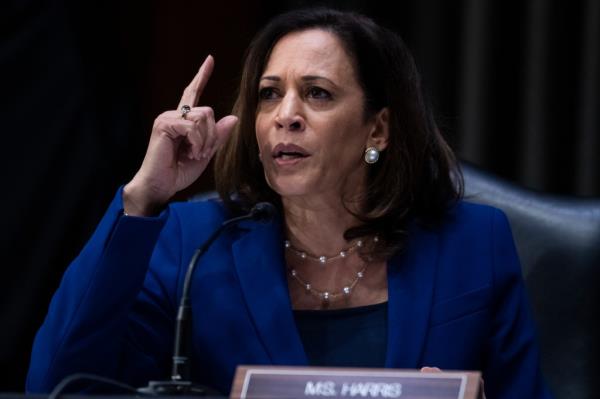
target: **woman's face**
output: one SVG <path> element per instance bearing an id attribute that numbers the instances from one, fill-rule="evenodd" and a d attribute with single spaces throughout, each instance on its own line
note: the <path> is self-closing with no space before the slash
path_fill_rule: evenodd
<path id="1" fill-rule="evenodd" d="M 364 120 L 364 94 L 357 80 L 352 61 L 335 35 L 318 28 L 287 34 L 276 43 L 259 83 L 259 99 L 255 127 L 260 154 L 268 184 L 283 197 L 329 194 L 340 195 L 349 195 L 359 192 L 364 186 L 367 165 L 363 160 L 364 151 L 370 143 L 370 137 L 376 123 Z"/>

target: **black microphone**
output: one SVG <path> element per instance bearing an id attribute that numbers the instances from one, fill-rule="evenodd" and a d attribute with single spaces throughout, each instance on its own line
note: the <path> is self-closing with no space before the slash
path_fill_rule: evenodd
<path id="1" fill-rule="evenodd" d="M 264 223 L 270 222 L 276 214 L 276 209 L 274 205 L 268 202 L 261 202 L 254 205 L 248 214 L 228 219 L 221 224 L 201 246 L 197 248 L 188 266 L 184 282 L 182 294 L 177 315 L 172 364 L 171 381 L 150 381 L 148 386 L 137 389 L 139 393 L 155 395 L 181 395 L 188 394 L 196 396 L 217 395 L 222 394 L 210 388 L 194 384 L 190 381 L 191 371 L 190 363 L 191 353 L 191 332 L 192 320 L 190 291 L 192 276 L 199 259 L 208 249 L 220 234 L 229 227 L 246 220 L 251 220 Z"/>
<path id="2" fill-rule="evenodd" d="M 264 223 L 268 223 L 273 219 L 276 214 L 276 209 L 274 205 L 268 202 L 260 202 L 255 205 L 251 210 L 249 214 L 252 220 Z"/>

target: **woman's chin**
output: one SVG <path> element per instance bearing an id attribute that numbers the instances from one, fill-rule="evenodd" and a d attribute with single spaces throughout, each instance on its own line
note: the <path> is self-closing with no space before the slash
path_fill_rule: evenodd
<path id="1" fill-rule="evenodd" d="M 296 179 L 288 177 L 284 178 L 280 177 L 272 180 L 266 179 L 270 187 L 282 197 L 294 197 L 301 196 L 310 195 L 312 190 L 310 188 L 303 179 Z"/>

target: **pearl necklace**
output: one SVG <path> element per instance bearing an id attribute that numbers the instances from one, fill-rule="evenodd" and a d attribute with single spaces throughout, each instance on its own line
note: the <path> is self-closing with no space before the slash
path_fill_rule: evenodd
<path id="1" fill-rule="evenodd" d="M 293 253 L 302 259 L 306 259 L 318 262 L 323 265 L 339 258 L 344 258 L 357 249 L 363 246 L 363 241 L 359 240 L 354 244 L 346 249 L 342 249 L 339 253 L 333 256 L 318 255 L 314 255 L 301 250 L 295 247 L 291 244 L 289 240 L 285 240 L 284 243 L 285 249 Z M 374 242 L 378 242 L 378 237 L 374 235 L 373 240 Z"/>
<path id="2" fill-rule="evenodd" d="M 355 273 L 353 280 L 348 284 L 343 287 L 341 291 L 337 292 L 331 292 L 327 290 L 316 290 L 311 283 L 299 275 L 296 269 L 292 268 L 288 268 L 291 277 L 305 289 L 307 293 L 315 296 L 322 300 L 322 307 L 328 307 L 330 301 L 345 297 L 349 297 L 358 283 L 364 276 L 369 263 L 364 263 L 359 271 Z M 346 258 L 348 255 L 364 245 L 363 241 L 359 240 L 354 244 L 346 249 L 342 249 L 338 254 L 330 257 L 323 255 L 319 256 L 307 253 L 292 246 L 289 240 L 285 240 L 284 245 L 285 249 L 291 252 L 303 260 L 309 260 L 318 262 L 322 265 L 339 258 Z M 376 244 L 379 240 L 378 236 L 374 236 L 372 241 Z"/>
<path id="3" fill-rule="evenodd" d="M 361 270 L 356 273 L 354 278 L 350 284 L 344 286 L 340 292 L 331 292 L 314 289 L 311 283 L 299 276 L 296 270 L 292 268 L 289 269 L 290 274 L 300 285 L 304 287 L 307 292 L 321 299 L 323 307 L 327 307 L 331 301 L 343 297 L 348 298 L 353 291 L 359 280 L 364 277 L 364 273 L 368 266 L 368 262 L 362 266 Z"/>

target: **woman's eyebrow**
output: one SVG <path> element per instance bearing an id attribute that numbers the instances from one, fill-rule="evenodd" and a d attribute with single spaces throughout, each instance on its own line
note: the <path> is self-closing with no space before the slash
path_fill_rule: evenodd
<path id="1" fill-rule="evenodd" d="M 261 82 L 263 80 L 277 81 L 281 81 L 281 78 L 277 76 L 264 76 L 260 78 Z"/>
<path id="2" fill-rule="evenodd" d="M 324 80 L 328 82 L 330 84 L 336 87 L 338 86 L 331 80 L 323 76 L 315 75 L 306 75 L 302 77 L 301 76 L 301 80 L 307 82 L 318 80 Z M 271 75 L 267 75 L 260 78 L 260 81 L 267 80 L 271 81 L 280 82 L 281 78 L 278 76 Z"/>
<path id="3" fill-rule="evenodd" d="M 315 75 L 306 75 L 301 78 L 302 81 L 307 81 L 324 80 L 328 82 L 330 84 L 336 87 L 338 86 L 330 79 L 323 76 Z"/>

